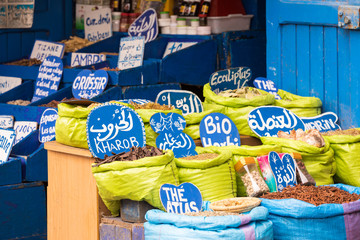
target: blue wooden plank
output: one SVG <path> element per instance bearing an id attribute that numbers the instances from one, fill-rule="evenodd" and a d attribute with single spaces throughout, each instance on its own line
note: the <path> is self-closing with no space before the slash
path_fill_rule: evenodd
<path id="1" fill-rule="evenodd" d="M 33 95 L 34 91 L 35 84 L 34 81 L 24 81 L 22 84 L 2 94 L 0 94 L 0 103 L 7 103 L 8 101 L 21 99 L 22 100 L 26 100 L 30 101 Z"/>
<path id="2" fill-rule="evenodd" d="M 296 42 L 297 72 L 296 70 L 297 78 L 296 82 L 297 86 L 297 94 L 301 96 L 309 96 L 309 90 L 310 86 L 309 79 L 310 66 L 309 62 L 310 56 L 310 45 L 309 26 L 305 25 L 297 25 L 296 38 Z"/>
<path id="3" fill-rule="evenodd" d="M 350 31 L 350 40 L 349 38 L 350 52 L 349 60 L 350 66 L 350 100 L 351 116 L 348 120 L 349 127 L 360 127 L 359 112 L 360 98 L 359 94 L 360 82 L 360 64 L 359 60 L 360 46 L 360 32 L 356 31 Z"/>
<path id="4" fill-rule="evenodd" d="M 22 169 L 21 160 L 19 159 L 13 159 L 15 160 L 11 160 L 2 164 L 0 164 L 0 184 L 1 186 L 6 185 L 17 184 L 22 182 Z"/>
<path id="5" fill-rule="evenodd" d="M 115 86 L 108 89 L 101 94 L 91 99 L 92 100 L 98 102 L 107 102 L 113 100 L 119 100 L 123 99 L 123 97 L 122 88 L 119 86 Z"/>
<path id="6" fill-rule="evenodd" d="M 25 164 L 26 168 L 25 167 L 25 172 L 24 181 L 30 181 L 28 182 L 37 181 L 42 181 L 46 182 L 48 181 L 47 152 L 43 147 L 43 143 L 36 151 L 31 154 L 27 156 Z"/>
<path id="7" fill-rule="evenodd" d="M 21 34 L 19 33 L 9 33 L 8 36 L 8 42 L 9 44 L 7 50 L 9 58 L 10 61 L 19 59 L 22 57 L 22 53 L 21 46 L 22 45 L 21 40 Z"/>
<path id="8" fill-rule="evenodd" d="M 323 38 L 324 34 L 322 26 L 311 26 L 310 29 L 310 86 L 310 96 L 314 96 L 319 98 L 324 102 L 324 44 L 323 46 L 324 41 Z"/>
<path id="9" fill-rule="evenodd" d="M 26 66 L 6 65 L 0 64 L 0 74 L 3 76 L 18 77 L 24 79 L 29 79 L 34 80 L 37 78 L 39 67 L 39 65 L 35 65 L 30 67 Z M 0 56 L 2 55 L 1 53 Z"/>
<path id="10" fill-rule="evenodd" d="M 56 92 L 52 94 L 47 97 L 43 98 L 28 105 L 29 106 L 38 106 L 44 104 L 46 104 L 54 100 L 60 101 L 65 98 L 69 98 L 68 99 L 73 97 L 72 92 L 72 86 L 64 86 L 64 88 L 60 89 Z"/>
<path id="11" fill-rule="evenodd" d="M 336 27 L 325 27 L 324 32 L 324 82 L 325 90 L 324 95 L 323 108 L 324 112 L 328 111 L 332 111 L 338 114 L 338 66 L 337 31 Z"/>
<path id="12" fill-rule="evenodd" d="M 37 121 L 39 124 L 42 113 L 48 108 L 45 107 L 23 106 L 0 103 L 0 115 L 13 115 L 16 121 Z"/>
<path id="13" fill-rule="evenodd" d="M 21 35 L 21 48 L 22 50 L 21 57 L 30 56 L 35 40 L 35 33 L 33 32 L 23 32 Z"/>
<path id="14" fill-rule="evenodd" d="M 8 44 L 7 34 L 5 33 L 1 33 L 0 31 L 0 46 L 7 46 Z M 2 49 L 0 56 L 0 62 L 7 62 L 8 60 L 8 51 L 6 49 Z M 1 69 L 0 72 L 1 74 Z"/>
<path id="15" fill-rule="evenodd" d="M 285 90 L 291 92 L 296 92 L 296 32 L 295 25 L 284 25 L 281 27 L 282 37 L 282 47 L 281 51 L 282 57 L 282 82 L 280 86 Z"/>

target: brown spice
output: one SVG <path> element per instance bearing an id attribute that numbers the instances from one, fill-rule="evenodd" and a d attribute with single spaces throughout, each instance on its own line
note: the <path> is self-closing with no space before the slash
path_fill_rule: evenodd
<path id="1" fill-rule="evenodd" d="M 282 192 L 276 192 L 264 194 L 261 198 L 272 199 L 288 199 L 292 198 L 304 201 L 315 205 L 316 206 L 323 204 L 328 204 L 332 203 L 339 204 L 347 203 L 356 201 L 360 199 L 360 195 L 354 193 L 352 194 L 349 193 L 336 187 L 324 186 L 319 186 L 317 187 L 313 186 L 297 185 L 294 187 L 289 186 L 284 188 Z"/>
<path id="2" fill-rule="evenodd" d="M 101 52 L 98 54 L 111 55 L 115 56 L 119 55 L 119 53 L 109 52 Z"/>
<path id="3" fill-rule="evenodd" d="M 144 104 L 139 104 L 132 102 L 130 102 L 130 106 L 131 105 L 136 109 L 149 109 L 166 110 L 173 110 L 176 108 L 173 106 L 162 105 L 157 103 L 151 102 Z"/>
<path id="4" fill-rule="evenodd" d="M 348 129 L 346 130 L 339 130 L 331 131 L 321 134 L 324 136 L 343 135 L 349 135 L 353 136 L 360 135 L 360 130 L 356 129 Z"/>
<path id="5" fill-rule="evenodd" d="M 206 160 L 213 159 L 217 157 L 218 157 L 219 154 L 213 153 L 205 153 L 197 155 L 193 156 L 190 156 L 182 158 L 178 158 L 180 159 L 185 160 Z"/>
<path id="6" fill-rule="evenodd" d="M 47 107 L 56 108 L 59 106 L 57 105 L 64 101 L 77 100 L 79 100 L 75 98 L 71 98 L 67 99 L 66 97 L 61 100 L 62 101 L 53 100 L 50 102 L 46 104 L 38 105 L 41 107 Z"/>
<path id="7" fill-rule="evenodd" d="M 241 87 L 243 88 L 222 91 L 217 95 L 225 97 L 240 98 L 251 99 L 254 97 L 262 95 L 260 94 L 262 93 L 258 90 L 254 88 L 245 87 Z"/>
<path id="8" fill-rule="evenodd" d="M 4 64 L 6 65 L 10 65 L 27 66 L 39 65 L 43 62 L 42 61 L 32 58 L 34 59 L 23 59 L 11 62 L 9 63 Z"/>
<path id="9" fill-rule="evenodd" d="M 222 216 L 235 215 L 239 216 L 242 214 L 229 212 L 221 211 L 204 211 L 202 212 L 193 212 L 185 213 L 182 215 L 195 216 L 211 217 L 214 216 Z"/>
<path id="10" fill-rule="evenodd" d="M 70 39 L 66 40 L 63 40 L 59 42 L 65 44 L 65 52 L 74 52 L 78 50 L 79 49 L 83 48 L 92 44 L 96 42 L 87 41 L 89 40 L 85 39 L 75 36 L 70 36 Z"/>
<path id="11" fill-rule="evenodd" d="M 19 100 L 16 100 L 8 101 L 7 104 L 18 105 L 22 106 L 26 106 L 30 104 L 31 103 L 30 101 L 18 99 Z"/>

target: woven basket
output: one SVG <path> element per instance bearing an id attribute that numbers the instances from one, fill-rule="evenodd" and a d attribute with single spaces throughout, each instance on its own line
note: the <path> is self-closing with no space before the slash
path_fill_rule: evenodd
<path id="1" fill-rule="evenodd" d="M 215 211 L 223 211 L 237 213 L 247 212 L 261 204 L 261 200 L 259 198 L 249 197 L 238 197 L 236 198 L 231 198 L 218 201 L 216 201 L 210 204 L 210 208 Z"/>

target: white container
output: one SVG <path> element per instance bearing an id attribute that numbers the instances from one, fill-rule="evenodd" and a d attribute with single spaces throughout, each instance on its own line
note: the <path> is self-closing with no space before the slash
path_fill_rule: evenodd
<path id="1" fill-rule="evenodd" d="M 171 23 L 170 26 L 170 34 L 177 34 L 177 24 L 175 23 Z"/>
<path id="2" fill-rule="evenodd" d="M 187 27 L 185 26 L 177 26 L 177 34 L 184 35 L 188 34 L 187 33 Z"/>
<path id="3" fill-rule="evenodd" d="M 169 18 L 169 12 L 160 12 L 160 19 L 165 19 Z"/>
<path id="4" fill-rule="evenodd" d="M 233 31 L 249 30 L 250 28 L 251 18 L 252 20 L 253 15 L 233 14 L 229 14 L 228 16 L 220 17 L 207 17 L 207 22 L 210 27 L 211 25 L 212 33 L 217 34 L 222 32 Z"/>
<path id="5" fill-rule="evenodd" d="M 177 21 L 177 25 L 180 26 L 186 26 L 186 19 L 180 18 L 178 18 Z"/>
<path id="6" fill-rule="evenodd" d="M 165 27 L 161 27 L 161 33 L 164 34 L 171 34 L 170 27 L 171 26 L 167 26 Z"/>
<path id="7" fill-rule="evenodd" d="M 157 20 L 159 21 L 159 26 L 162 27 L 170 26 L 171 21 L 170 18 L 166 18 L 162 19 L 161 18 Z"/>
<path id="8" fill-rule="evenodd" d="M 112 12 L 112 20 L 114 21 L 115 20 L 119 20 L 120 22 L 121 12 Z"/>
<path id="9" fill-rule="evenodd" d="M 170 16 L 171 22 L 172 23 L 176 23 L 177 21 L 178 16 L 176 15 L 172 15 Z"/>
<path id="10" fill-rule="evenodd" d="M 113 20 L 112 23 L 112 31 L 115 32 L 119 32 L 120 28 L 120 20 Z"/>
<path id="11" fill-rule="evenodd" d="M 211 27 L 209 26 L 201 26 L 197 27 L 197 34 L 200 35 L 210 35 L 211 33 Z"/>
<path id="12" fill-rule="evenodd" d="M 198 27 L 200 24 L 199 19 L 195 19 L 197 20 L 191 20 L 190 23 L 192 27 Z"/>
<path id="13" fill-rule="evenodd" d="M 197 35 L 197 27 L 196 27 L 191 26 L 187 27 L 187 34 L 190 35 Z"/>

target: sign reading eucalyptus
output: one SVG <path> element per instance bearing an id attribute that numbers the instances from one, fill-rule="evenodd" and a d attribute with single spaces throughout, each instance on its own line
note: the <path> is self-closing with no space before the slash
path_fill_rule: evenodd
<path id="1" fill-rule="evenodd" d="M 238 89 L 244 86 L 246 86 L 252 75 L 251 69 L 247 67 L 239 67 L 235 68 L 232 68 L 215 72 L 210 77 L 210 86 L 212 91 L 216 93 L 218 93 L 225 90 L 229 90 Z"/>

